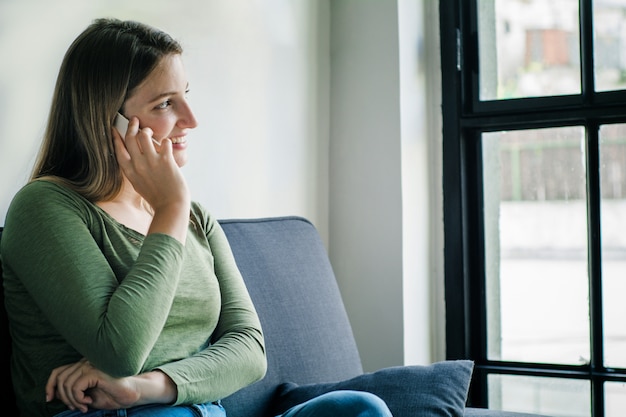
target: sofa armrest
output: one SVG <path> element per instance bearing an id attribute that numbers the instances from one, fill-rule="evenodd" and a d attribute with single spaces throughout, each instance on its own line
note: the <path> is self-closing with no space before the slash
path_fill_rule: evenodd
<path id="1" fill-rule="evenodd" d="M 517 412 L 511 412 L 488 409 L 467 407 L 465 410 L 464 417 L 549 417 L 543 415 L 523 413 Z"/>

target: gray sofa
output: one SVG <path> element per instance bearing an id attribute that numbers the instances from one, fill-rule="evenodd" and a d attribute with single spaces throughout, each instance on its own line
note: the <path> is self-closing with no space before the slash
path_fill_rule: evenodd
<path id="1" fill-rule="evenodd" d="M 471 361 L 447 361 L 421 366 L 398 366 L 364 374 L 357 348 L 331 265 L 324 246 L 315 227 L 308 220 L 298 217 L 276 217 L 261 219 L 225 220 L 220 222 L 227 236 L 258 312 L 264 329 L 268 361 L 268 372 L 262 380 L 222 400 L 229 417 L 271 417 L 298 402 L 327 391 L 337 389 L 356 389 L 374 392 L 386 401 L 395 417 L 530 417 L 532 415 L 475 408 L 464 408 L 473 365 Z M 0 309 L 1 335 L 4 352 L 11 349 L 4 306 Z M 2 389 L 3 405 L 8 415 L 17 416 L 17 411 L 8 408 L 13 402 L 11 390 Z M 3 387 L 10 387 L 8 359 L 1 363 Z"/>

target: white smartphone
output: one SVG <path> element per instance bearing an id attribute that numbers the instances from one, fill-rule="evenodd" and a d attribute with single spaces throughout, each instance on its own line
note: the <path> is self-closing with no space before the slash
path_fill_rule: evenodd
<path id="1" fill-rule="evenodd" d="M 129 122 L 130 121 L 123 116 L 123 115 L 118 112 L 115 119 L 115 124 L 114 122 L 115 127 L 123 138 L 125 138 L 125 137 Z M 156 139 L 152 138 L 151 137 L 152 141 L 156 144 L 159 145 L 159 143 Z"/>

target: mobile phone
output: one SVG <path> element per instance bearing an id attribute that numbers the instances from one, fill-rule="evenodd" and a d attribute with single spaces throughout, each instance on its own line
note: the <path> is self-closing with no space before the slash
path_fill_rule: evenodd
<path id="1" fill-rule="evenodd" d="M 130 121 L 123 116 L 123 115 L 118 112 L 115 119 L 114 125 L 122 137 L 122 138 L 126 138 L 125 137 L 129 122 Z M 152 138 L 151 138 L 154 143 L 158 145 L 159 145 L 159 143 L 156 139 Z"/>

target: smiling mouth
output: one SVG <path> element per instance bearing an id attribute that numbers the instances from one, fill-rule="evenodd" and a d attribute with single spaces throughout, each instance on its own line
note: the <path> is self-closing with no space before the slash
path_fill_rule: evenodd
<path id="1" fill-rule="evenodd" d="M 172 137 L 168 138 L 172 143 L 173 145 L 186 143 L 187 142 L 186 137 L 182 136 L 181 137 L 177 137 L 173 138 Z M 160 145 L 160 142 L 153 138 L 152 137 L 153 142 L 159 145 Z"/>
<path id="2" fill-rule="evenodd" d="M 185 143 L 186 142 L 186 138 L 184 137 L 178 137 L 176 138 L 170 138 L 170 139 L 174 145 L 177 144 Z"/>

